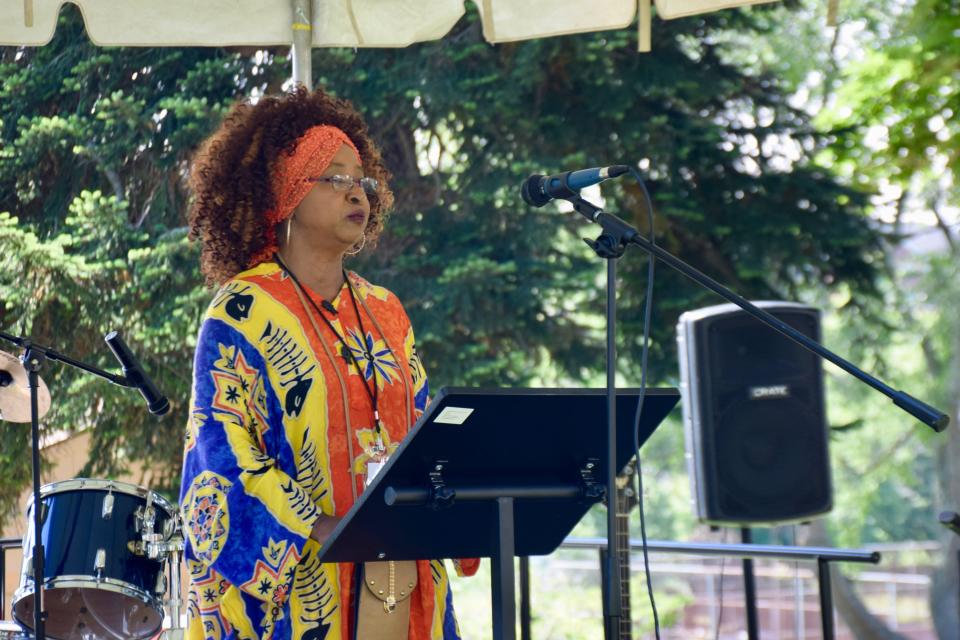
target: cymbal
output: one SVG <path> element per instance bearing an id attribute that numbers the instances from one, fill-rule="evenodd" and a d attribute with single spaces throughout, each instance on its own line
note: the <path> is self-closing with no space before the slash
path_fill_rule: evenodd
<path id="1" fill-rule="evenodd" d="M 11 422 L 31 422 L 30 401 L 30 390 L 28 384 L 28 373 L 18 358 L 10 354 L 0 351 L 0 420 Z M 38 419 L 43 417 L 48 411 L 51 405 L 51 399 L 49 391 L 45 383 L 40 378 L 38 388 Z"/>

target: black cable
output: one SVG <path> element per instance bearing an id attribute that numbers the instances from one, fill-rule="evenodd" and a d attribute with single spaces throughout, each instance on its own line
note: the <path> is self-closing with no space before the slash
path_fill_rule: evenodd
<path id="1" fill-rule="evenodd" d="M 654 620 L 655 638 L 660 640 L 659 618 L 656 607 L 649 562 L 643 497 L 643 486 L 639 436 L 640 420 L 647 387 L 648 353 L 655 267 L 655 257 L 648 253 L 648 278 L 645 303 L 643 345 L 641 363 L 641 384 L 634 424 L 634 445 L 636 461 L 638 485 L 638 507 L 640 516 L 641 534 L 647 589 Z M 634 166 L 630 165 L 631 173 L 643 191 L 647 205 L 649 242 L 655 246 L 654 216 L 652 200 L 639 172 Z"/>

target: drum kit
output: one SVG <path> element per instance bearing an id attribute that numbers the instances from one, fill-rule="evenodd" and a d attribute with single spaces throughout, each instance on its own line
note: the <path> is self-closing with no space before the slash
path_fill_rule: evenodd
<path id="1" fill-rule="evenodd" d="M 184 545 L 181 520 L 176 506 L 159 494 L 141 486 L 112 480 L 76 478 L 39 487 L 39 475 L 34 471 L 35 491 L 27 506 L 29 524 L 23 540 L 23 559 L 19 586 L 13 598 L 12 614 L 17 624 L 0 620 L 0 640 L 45 637 L 61 640 L 88 640 L 141 639 L 158 637 L 166 617 L 170 625 L 161 635 L 171 640 L 183 638 L 180 570 Z M 36 423 L 51 408 L 50 392 L 33 369 L 35 393 L 30 389 L 30 365 L 11 355 L 0 351 L 0 421 Z M 43 616 L 37 616 L 36 603 L 39 599 Z M 36 575 L 43 576 L 38 590 Z M 38 625 L 42 633 L 34 634 Z M 115 376 L 122 384 L 125 378 Z"/>

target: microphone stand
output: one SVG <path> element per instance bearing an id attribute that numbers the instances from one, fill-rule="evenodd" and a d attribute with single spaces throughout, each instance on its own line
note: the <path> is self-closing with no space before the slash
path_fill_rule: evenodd
<path id="1" fill-rule="evenodd" d="M 605 628 L 605 638 L 615 639 L 620 637 L 623 600 L 620 596 L 619 538 L 615 535 L 617 528 L 616 497 L 616 478 L 619 470 L 616 465 L 616 343 L 616 286 L 617 260 L 624 255 L 626 248 L 622 234 L 615 229 L 605 230 L 595 241 L 585 240 L 597 255 L 607 261 L 606 304 L 606 351 L 607 369 L 606 373 L 607 409 L 607 457 L 608 461 L 606 483 L 607 523 L 606 585 Z M 577 196 L 573 201 L 576 207 L 576 200 L 588 204 Z"/>
<path id="2" fill-rule="evenodd" d="M 641 236 L 633 226 L 616 216 L 603 211 L 571 191 L 572 195 L 566 198 L 578 212 L 590 221 L 600 225 L 603 231 L 596 241 L 585 240 L 598 256 L 607 260 L 607 302 L 606 306 L 607 340 L 606 354 L 607 360 L 608 437 L 607 502 L 608 511 L 606 592 L 607 604 L 605 618 L 606 638 L 618 637 L 621 614 L 621 600 L 615 590 L 618 567 L 618 541 L 616 535 L 616 516 L 614 505 L 616 470 L 615 415 L 615 350 L 616 260 L 623 255 L 628 245 L 634 245 L 706 288 L 735 304 L 764 324 L 842 369 L 893 400 L 894 404 L 938 432 L 942 432 L 949 426 L 950 418 L 943 412 L 917 399 L 903 391 L 898 391 L 816 342 L 688 264 Z"/>
<path id="3" fill-rule="evenodd" d="M 14 336 L 0 331 L 0 338 L 24 349 L 21 360 L 28 374 L 28 384 L 30 391 L 31 413 L 32 471 L 33 497 L 33 543 L 32 556 L 34 587 L 34 637 L 38 640 L 44 640 L 43 581 L 44 550 L 41 536 L 42 516 L 43 511 L 40 494 L 39 419 L 38 394 L 40 371 L 48 360 L 59 361 L 105 379 L 120 386 L 132 388 L 136 386 L 122 376 L 118 376 L 70 358 L 49 348 L 34 344 L 29 338 Z"/>

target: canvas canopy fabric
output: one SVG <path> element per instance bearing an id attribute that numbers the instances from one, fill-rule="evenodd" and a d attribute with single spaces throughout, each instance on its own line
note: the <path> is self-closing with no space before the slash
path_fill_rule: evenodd
<path id="1" fill-rule="evenodd" d="M 313 47 L 404 47 L 414 43 L 442 38 L 460 19 L 466 11 L 466 0 L 311 0 L 312 17 L 295 16 L 291 0 L 163 0 L 71 0 L 81 9 L 90 39 L 100 45 L 151 46 L 267 46 L 291 44 L 295 29 L 310 29 Z M 484 36 L 491 43 L 521 40 L 583 32 L 625 28 L 632 23 L 640 5 L 642 32 L 645 11 L 651 0 L 570 0 L 473 0 L 483 18 Z M 38 46 L 48 43 L 53 36 L 58 13 L 66 0 L 0 0 L 0 44 Z M 655 0 L 657 15 L 667 19 L 771 0 Z"/>

